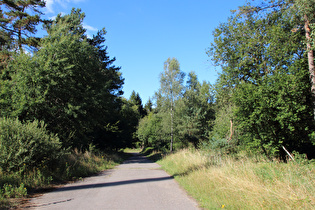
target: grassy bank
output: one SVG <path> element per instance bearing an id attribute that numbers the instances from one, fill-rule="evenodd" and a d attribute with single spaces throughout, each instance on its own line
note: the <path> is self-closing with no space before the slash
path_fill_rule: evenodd
<path id="1" fill-rule="evenodd" d="M 25 198 L 30 194 L 40 191 L 46 188 L 50 188 L 56 184 L 64 183 L 68 181 L 78 180 L 82 178 L 113 167 L 123 161 L 128 155 L 122 153 L 91 151 L 82 152 L 75 150 L 70 153 L 64 153 L 59 159 L 57 165 L 51 166 L 42 165 L 35 168 L 13 173 L 7 173 L 0 170 L 0 209 L 4 209 L 16 206 Z"/>
<path id="2" fill-rule="evenodd" d="M 220 208 L 233 209 L 313 209 L 315 205 L 315 164 L 307 162 L 291 162 L 287 163 L 273 162 L 269 162 L 261 158 L 233 157 L 227 156 L 209 155 L 209 152 L 205 152 L 188 150 L 183 150 L 176 153 L 168 155 L 158 162 L 169 174 L 174 176 L 177 181 L 200 203 L 201 207 L 208 209 L 216 209 Z"/>

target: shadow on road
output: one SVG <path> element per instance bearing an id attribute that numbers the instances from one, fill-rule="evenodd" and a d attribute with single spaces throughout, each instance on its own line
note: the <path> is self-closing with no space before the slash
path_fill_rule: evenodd
<path id="1" fill-rule="evenodd" d="M 107 182 L 102 182 L 98 179 L 96 179 L 96 183 L 90 183 L 79 182 L 73 185 L 64 186 L 56 189 L 52 192 L 58 193 L 59 192 L 63 192 L 80 190 L 84 190 L 96 188 L 102 188 L 118 186 L 125 185 L 137 184 L 142 183 L 153 182 L 157 182 L 167 180 L 171 180 L 174 178 L 170 176 L 162 176 L 160 177 L 148 178 L 138 179 Z M 151 160 L 146 157 L 145 157 L 138 153 L 131 153 L 132 156 L 128 159 L 122 163 L 122 165 L 127 164 L 148 164 L 153 163 Z M 61 199 L 57 201 L 48 202 L 43 204 L 38 204 L 30 205 L 22 207 L 20 208 L 23 209 L 41 207 L 48 207 L 48 208 L 57 204 L 66 203 L 73 200 L 75 198 L 71 198 L 69 199 Z M 106 176 L 112 173 L 112 172 L 113 171 L 109 170 L 108 171 L 104 171 L 94 177 L 101 176 Z M 141 165 L 145 168 L 147 166 Z"/>
<path id="2" fill-rule="evenodd" d="M 113 182 L 102 183 L 90 184 L 86 184 L 71 186 L 66 186 L 59 188 L 55 191 L 68 191 L 85 189 L 94 188 L 98 188 L 114 186 L 124 185 L 140 183 L 149 182 L 154 182 L 168 180 L 173 179 L 173 177 L 167 176 L 163 177 L 149 178 L 143 179 L 127 180 L 123 181 Z M 132 153 L 133 156 L 131 157 L 127 160 L 122 163 L 125 164 L 141 164 L 152 163 L 152 161 L 145 157 L 140 155 L 139 153 Z"/>
<path id="3" fill-rule="evenodd" d="M 123 185 L 134 184 L 139 183 L 150 182 L 154 182 L 168 180 L 173 179 L 173 177 L 158 177 L 160 178 L 156 178 L 140 179 L 130 180 L 115 182 L 102 183 L 92 184 L 88 184 L 73 186 L 67 186 L 59 188 L 57 191 L 68 191 L 85 189 L 94 188 L 98 188 L 114 186 Z"/>
<path id="4" fill-rule="evenodd" d="M 152 161 L 145 157 L 140 155 L 139 153 L 132 153 L 133 156 L 128 159 L 122 163 L 125 164 L 133 164 L 137 163 L 139 164 L 148 163 L 152 163 Z"/>

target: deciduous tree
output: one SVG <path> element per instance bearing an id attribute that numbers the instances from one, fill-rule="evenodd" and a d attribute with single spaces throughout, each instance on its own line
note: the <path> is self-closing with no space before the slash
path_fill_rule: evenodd
<path id="1" fill-rule="evenodd" d="M 168 58 L 164 65 L 164 70 L 160 77 L 160 87 L 159 91 L 157 95 L 158 101 L 158 110 L 164 112 L 168 112 L 170 116 L 170 119 L 168 127 L 170 128 L 170 151 L 174 150 L 173 149 L 174 127 L 174 111 L 176 102 L 182 94 L 183 88 L 183 82 L 185 74 L 181 72 L 179 63 L 176 58 Z"/>
<path id="2" fill-rule="evenodd" d="M 92 39 L 88 40 L 85 34 L 85 30 L 82 25 L 84 14 L 79 10 L 72 9 L 71 14 L 63 16 L 58 15 L 54 21 L 46 26 L 48 35 L 41 40 L 41 47 L 34 55 L 22 54 L 18 55 L 10 64 L 6 71 L 10 78 L 6 80 L 2 89 L 7 91 L 3 95 L 10 100 L 7 104 L 1 103 L 1 114 L 11 116 L 16 116 L 23 120 L 43 120 L 47 125 L 47 129 L 58 134 L 62 141 L 64 147 L 72 147 L 85 148 L 90 143 L 97 143 L 108 140 L 98 136 L 100 138 L 96 140 L 96 132 L 104 130 L 109 131 L 105 128 L 113 128 L 117 122 L 120 111 L 121 105 L 119 97 L 122 92 L 121 90 L 123 82 L 119 69 L 112 64 L 113 60 L 109 59 L 106 50 L 102 45 L 104 41 L 104 31 L 99 33 Z"/>
<path id="3" fill-rule="evenodd" d="M 311 146 L 309 136 L 314 125 L 310 117 L 314 115 L 309 111 L 311 96 L 305 90 L 309 88 L 309 80 L 305 79 L 305 71 L 307 71 L 307 60 L 305 56 L 306 49 L 303 44 L 304 36 L 303 28 L 296 28 L 302 23 L 292 12 L 290 5 L 287 1 L 272 1 L 268 4 L 256 7 L 246 6 L 232 16 L 227 22 L 220 25 L 214 33 L 215 39 L 209 54 L 215 63 L 222 66 L 222 72 L 219 77 L 218 87 L 220 87 L 218 98 L 220 103 L 226 101 L 237 109 L 233 116 L 239 129 L 239 142 L 244 146 L 260 148 L 267 156 L 283 156 L 281 145 L 300 152 L 307 152 L 309 156 L 313 154 L 304 149 Z M 303 140 L 299 140 L 298 136 L 303 136 Z M 265 11 L 258 14 L 257 11 Z M 230 133 L 234 133 L 232 128 Z"/>

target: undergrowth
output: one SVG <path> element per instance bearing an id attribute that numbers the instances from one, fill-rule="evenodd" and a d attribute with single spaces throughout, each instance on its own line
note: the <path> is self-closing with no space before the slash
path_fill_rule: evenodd
<path id="1" fill-rule="evenodd" d="M 315 205 L 315 163 L 299 157 L 295 162 L 291 161 L 287 163 L 276 161 L 271 162 L 262 157 L 248 157 L 243 155 L 233 156 L 221 155 L 209 152 L 185 149 L 173 154 L 168 155 L 158 162 L 170 175 L 174 176 L 177 181 L 200 203 L 201 207 L 208 209 L 226 208 L 227 209 L 312 209 Z"/>

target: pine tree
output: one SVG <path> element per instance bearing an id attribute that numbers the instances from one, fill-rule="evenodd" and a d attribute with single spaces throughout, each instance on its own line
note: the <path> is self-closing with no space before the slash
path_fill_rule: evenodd
<path id="1" fill-rule="evenodd" d="M 150 98 L 149 98 L 147 102 L 144 107 L 144 109 L 147 115 L 148 114 L 151 112 L 152 112 L 153 108 L 153 104 Z"/>
<path id="2" fill-rule="evenodd" d="M 140 117 L 144 117 L 146 114 L 145 108 L 144 110 L 142 103 L 142 100 L 138 92 L 137 94 L 135 91 L 133 91 L 130 97 L 129 102 L 135 106 L 136 106 Z"/>
<path id="3" fill-rule="evenodd" d="M 6 23 L 2 9 L 0 7 L 0 73 L 5 68 L 7 64 L 11 53 L 10 52 L 11 48 L 12 49 L 11 39 L 12 41 L 11 33 L 7 32 L 9 31 L 4 30 L 4 28 L 7 24 Z"/>
<path id="4" fill-rule="evenodd" d="M 0 23 L 1 30 L 9 34 L 13 45 L 21 52 L 23 52 L 23 45 L 27 45 L 31 47 L 37 47 L 39 39 L 32 36 L 36 33 L 36 26 L 41 22 L 46 22 L 39 17 L 43 14 L 39 9 L 45 7 L 45 0 L 4 0 L 0 2 L 1 8 L 1 25 Z"/>

